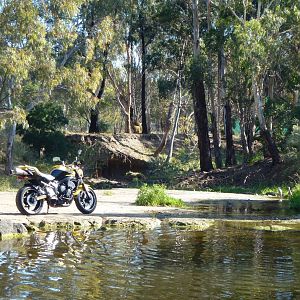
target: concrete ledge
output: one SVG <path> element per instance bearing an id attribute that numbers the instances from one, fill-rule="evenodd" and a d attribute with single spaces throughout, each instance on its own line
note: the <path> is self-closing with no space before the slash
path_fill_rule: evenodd
<path id="1" fill-rule="evenodd" d="M 232 220 L 232 223 L 224 218 L 210 215 L 205 218 L 199 209 L 199 205 L 207 206 L 219 204 L 230 203 L 226 206 L 234 207 L 240 205 L 244 208 L 243 204 L 260 205 L 272 210 L 282 206 L 284 201 L 271 199 L 263 196 L 221 193 L 190 191 L 171 190 L 167 192 L 174 197 L 179 198 L 190 205 L 189 209 L 185 209 L 168 207 L 157 207 L 135 206 L 135 202 L 138 191 L 137 189 L 123 189 L 95 190 L 98 200 L 98 204 L 96 209 L 92 215 L 84 215 L 79 212 L 74 204 L 65 208 L 51 208 L 47 214 L 46 204 L 40 215 L 26 216 L 20 214 L 15 205 L 15 192 L 0 192 L 0 239 L 12 238 L 30 234 L 30 232 L 64 230 L 90 230 L 113 227 L 120 228 L 134 228 L 144 230 L 150 230 L 162 226 L 170 226 L 174 228 L 190 230 L 205 230 L 214 225 L 215 222 L 227 222 L 228 226 L 233 226 L 251 228 L 261 230 L 271 228 L 270 225 L 277 225 L 271 230 L 300 230 L 300 221 L 293 220 L 288 221 L 293 224 L 287 224 L 287 221 L 267 220 L 249 220 L 248 223 L 243 220 Z"/>

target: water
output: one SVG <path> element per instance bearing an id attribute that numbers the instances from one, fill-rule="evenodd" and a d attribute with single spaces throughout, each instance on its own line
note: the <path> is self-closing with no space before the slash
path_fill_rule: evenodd
<path id="1" fill-rule="evenodd" d="M 176 230 L 166 227 L 154 231 L 114 230 L 91 232 L 52 232 L 33 235 L 29 238 L 16 241 L 0 242 L 0 299 L 147 299 L 300 299 L 300 232 L 268 232 L 230 227 L 223 222 L 204 232 Z"/>
<path id="2" fill-rule="evenodd" d="M 205 217 L 210 215 L 214 218 L 220 218 L 226 217 L 235 218 L 241 218 L 246 217 L 247 220 L 252 217 L 258 219 L 262 217 L 291 217 L 298 213 L 289 208 L 289 201 L 278 202 L 278 200 L 273 201 L 269 200 L 265 201 L 235 200 L 217 200 L 213 200 L 201 201 L 192 207 L 195 209 Z"/>

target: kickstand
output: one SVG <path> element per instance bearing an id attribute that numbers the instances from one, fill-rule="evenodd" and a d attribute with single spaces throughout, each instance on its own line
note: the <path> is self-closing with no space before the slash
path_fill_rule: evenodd
<path id="1" fill-rule="evenodd" d="M 47 215 L 49 213 L 49 209 L 50 207 L 49 203 L 47 203 Z"/>

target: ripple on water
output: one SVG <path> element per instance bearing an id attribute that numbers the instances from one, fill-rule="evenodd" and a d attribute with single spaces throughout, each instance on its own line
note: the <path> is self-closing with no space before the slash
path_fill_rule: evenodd
<path id="1" fill-rule="evenodd" d="M 300 281 L 300 239 L 297 234 L 290 232 L 266 232 L 232 228 L 220 223 L 204 232 L 192 231 L 183 231 L 166 228 L 152 231 L 118 230 L 101 231 L 90 233 L 70 233 L 54 232 L 33 236 L 20 243 L 16 242 L 9 250 L 1 251 L 3 242 L 0 243 L 0 299 L 18 299 L 22 298 L 35 299 L 145 299 L 259 299 L 295 299 L 300 297 L 299 285 Z"/>

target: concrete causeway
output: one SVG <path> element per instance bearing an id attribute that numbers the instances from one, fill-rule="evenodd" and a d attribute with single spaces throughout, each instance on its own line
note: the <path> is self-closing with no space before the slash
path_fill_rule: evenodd
<path id="1" fill-rule="evenodd" d="M 179 218 L 181 219 L 180 224 L 182 224 L 182 220 L 187 220 L 187 223 L 202 226 L 206 222 L 193 207 L 201 205 L 208 206 L 213 204 L 224 203 L 230 208 L 234 207 L 237 203 L 246 209 L 250 205 L 256 204 L 277 205 L 282 200 L 271 198 L 265 196 L 210 192 L 173 190 L 169 190 L 168 194 L 176 198 L 182 199 L 190 208 L 184 209 L 168 207 L 154 207 L 136 206 L 134 203 L 137 197 L 138 189 L 117 188 L 108 190 L 96 190 L 98 201 L 96 210 L 90 215 L 84 215 L 79 212 L 73 202 L 70 207 L 56 208 L 50 208 L 48 215 L 46 203 L 40 215 L 28 216 L 21 215 L 16 208 L 15 200 L 16 192 L 0 192 L 0 238 L 12 234 L 25 234 L 29 231 L 35 231 L 40 229 L 49 230 L 53 230 L 57 228 L 85 228 L 90 227 L 99 228 L 106 225 L 110 225 L 121 226 L 126 225 L 131 227 L 136 226 L 151 228 L 159 226 L 162 220 L 167 219 L 176 223 Z M 209 225 L 212 220 L 207 220 Z"/>

